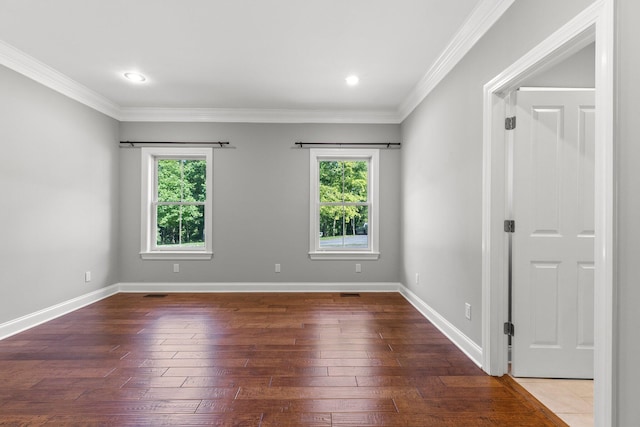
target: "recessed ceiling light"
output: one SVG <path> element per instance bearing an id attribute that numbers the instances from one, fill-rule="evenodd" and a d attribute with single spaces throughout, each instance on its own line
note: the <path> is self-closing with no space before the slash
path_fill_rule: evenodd
<path id="1" fill-rule="evenodd" d="M 351 75 L 345 79 L 347 84 L 350 86 L 354 86 L 358 84 L 359 82 L 359 77 L 355 75 Z"/>
<path id="2" fill-rule="evenodd" d="M 125 74 L 124 72 L 124 77 L 133 82 L 141 83 L 142 82 L 146 81 L 146 77 L 143 75 L 139 73 L 133 72 L 126 72 Z"/>

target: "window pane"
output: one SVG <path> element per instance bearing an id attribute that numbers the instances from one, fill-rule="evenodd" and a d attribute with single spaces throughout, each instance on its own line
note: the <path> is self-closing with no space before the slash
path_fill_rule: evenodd
<path id="1" fill-rule="evenodd" d="M 157 246 L 195 247 L 204 246 L 204 205 L 161 205 L 157 207 L 157 235 L 156 242 Z"/>
<path id="2" fill-rule="evenodd" d="M 202 205 L 194 206 L 196 205 L 187 205 L 182 207 L 181 239 L 182 245 L 191 247 L 196 246 L 204 246 L 204 206 Z"/>
<path id="3" fill-rule="evenodd" d="M 185 160 L 183 163 L 184 184 L 183 191 L 183 201 L 189 201 L 204 202 L 206 199 L 206 160 Z"/>
<path id="4" fill-rule="evenodd" d="M 158 202 L 178 202 L 182 201 L 197 202 L 204 202 L 206 198 L 206 160 L 184 160 L 160 159 L 158 162 Z"/>
<path id="5" fill-rule="evenodd" d="M 368 161 L 320 161 L 319 166 L 320 202 L 367 202 L 368 170 Z"/>
<path id="6" fill-rule="evenodd" d="M 328 239 L 337 236 L 342 236 L 344 211 L 344 206 L 320 206 L 320 219 L 319 223 L 320 229 L 319 231 L 321 246 L 328 244 Z"/>
<path id="7" fill-rule="evenodd" d="M 320 201 L 323 202 L 343 202 L 343 183 L 342 179 L 343 171 L 342 162 L 336 161 L 321 161 L 319 164 Z"/>
<path id="8" fill-rule="evenodd" d="M 368 171 L 368 161 L 344 161 L 343 163 L 344 177 L 344 201 L 349 202 L 367 202 Z"/>
<path id="9" fill-rule="evenodd" d="M 368 232 L 368 224 L 369 222 L 367 206 L 346 206 L 320 206 L 320 216 L 319 245 L 321 249 L 329 250 L 334 249 L 366 249 L 369 247 Z"/>
<path id="10" fill-rule="evenodd" d="M 180 206 L 172 205 L 170 206 L 157 206 L 157 237 L 156 241 L 158 246 L 173 245 L 180 245 Z"/>
<path id="11" fill-rule="evenodd" d="M 163 202 L 177 202 L 182 200 L 182 183 L 181 160 L 158 159 L 157 163 L 158 183 L 158 201 Z"/>
<path id="12" fill-rule="evenodd" d="M 368 236 L 369 234 L 369 225 L 370 221 L 369 216 L 369 206 L 358 206 L 356 215 L 352 219 L 352 223 L 355 230 L 355 235 Z"/>

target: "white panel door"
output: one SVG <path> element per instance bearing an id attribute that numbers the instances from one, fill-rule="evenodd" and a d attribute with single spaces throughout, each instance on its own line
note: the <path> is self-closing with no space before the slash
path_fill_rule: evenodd
<path id="1" fill-rule="evenodd" d="M 513 148 L 513 211 L 515 226 L 512 242 L 512 274 L 513 320 L 515 332 L 512 342 L 512 372 L 513 376 L 557 378 L 593 378 L 594 288 L 594 91 L 517 91 L 516 126 Z"/>

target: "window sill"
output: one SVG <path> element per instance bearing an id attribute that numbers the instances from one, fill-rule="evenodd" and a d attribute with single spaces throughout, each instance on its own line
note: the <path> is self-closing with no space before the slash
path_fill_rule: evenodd
<path id="1" fill-rule="evenodd" d="M 157 252 L 141 252 L 140 255 L 143 260 L 211 260 L 213 256 L 213 252 L 199 252 L 177 251 L 159 251 Z"/>
<path id="2" fill-rule="evenodd" d="M 319 251 L 315 252 L 309 252 L 310 259 L 313 260 L 375 260 L 379 259 L 380 253 L 378 252 L 359 252 L 337 251 Z"/>

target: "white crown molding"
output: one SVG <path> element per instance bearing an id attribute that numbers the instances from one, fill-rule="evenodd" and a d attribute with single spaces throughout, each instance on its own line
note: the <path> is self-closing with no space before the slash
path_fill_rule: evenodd
<path id="1" fill-rule="evenodd" d="M 24 75 L 66 96 L 120 121 L 135 122 L 224 122 L 247 123 L 322 123 L 345 124 L 401 124 L 409 115 L 466 54 L 511 5 L 516 0 L 482 0 L 474 10 L 460 30 L 431 67 L 396 111 L 338 110 L 245 109 L 239 108 L 136 108 L 122 107 L 43 63 L 0 40 L 0 64 Z"/>
<path id="2" fill-rule="evenodd" d="M 164 122 L 224 122 L 247 123 L 309 123 L 362 124 L 400 124 L 400 118 L 395 110 L 383 111 L 347 110 L 338 111 L 322 110 L 258 109 L 200 108 L 124 108 L 16 48 L 0 40 L 0 64 L 72 99 L 119 121 Z"/>
<path id="3" fill-rule="evenodd" d="M 404 121 L 413 111 L 444 78 L 471 49 L 477 42 L 495 23 L 516 0 L 483 0 L 478 4 L 464 24 L 435 62 L 414 88 L 404 101 L 399 105 L 398 112 L 400 122 Z"/>
<path id="4" fill-rule="evenodd" d="M 242 123 L 303 123 L 368 124 L 400 124 L 400 116 L 394 111 L 372 111 L 344 110 L 340 111 L 320 110 L 261 109 L 221 108 L 121 108 L 121 121 L 132 122 L 227 122 Z"/>
<path id="5" fill-rule="evenodd" d="M 45 64 L 10 45 L 0 40 L 0 64 L 68 97 L 104 114 L 117 120 L 120 120 L 120 107 L 108 99 L 75 81 Z"/>
<path id="6" fill-rule="evenodd" d="M 119 121 L 166 122 L 220 122 L 251 123 L 314 123 L 357 124 L 400 124 L 400 118 L 395 110 L 381 111 L 353 110 L 300 110 L 278 109 L 180 108 L 124 108 L 16 48 L 0 40 L 0 64 L 72 99 Z"/>

